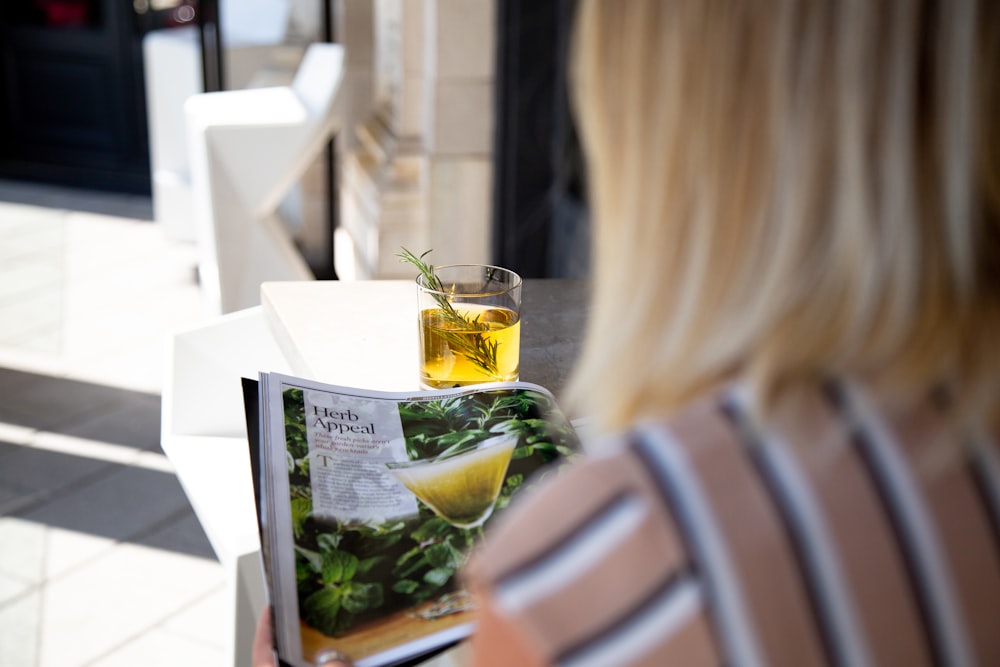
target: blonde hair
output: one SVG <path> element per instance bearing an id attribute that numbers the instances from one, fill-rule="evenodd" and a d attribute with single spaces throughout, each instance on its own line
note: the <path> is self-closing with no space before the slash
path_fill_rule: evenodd
<path id="1" fill-rule="evenodd" d="M 574 104 L 588 165 L 593 231 L 592 308 L 582 356 L 568 389 L 567 404 L 611 428 L 666 414 L 739 372 L 764 402 L 799 384 L 842 374 L 876 378 L 888 393 L 923 392 L 943 384 L 957 387 L 982 415 L 996 405 L 1000 354 L 1000 84 L 999 3 L 848 0 L 844 2 L 581 0 L 573 50 Z"/>

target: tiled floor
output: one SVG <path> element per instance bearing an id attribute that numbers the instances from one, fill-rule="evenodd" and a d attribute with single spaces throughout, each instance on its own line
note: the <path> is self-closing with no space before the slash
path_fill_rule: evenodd
<path id="1" fill-rule="evenodd" d="M 166 332 L 202 319 L 191 246 L 170 242 L 151 220 L 149 199 L 98 195 L 9 182 L 0 182 L 0 666 L 9 667 L 164 665 L 220 665 L 225 653 L 220 637 L 226 622 L 222 571 L 159 444 L 162 359 Z"/>

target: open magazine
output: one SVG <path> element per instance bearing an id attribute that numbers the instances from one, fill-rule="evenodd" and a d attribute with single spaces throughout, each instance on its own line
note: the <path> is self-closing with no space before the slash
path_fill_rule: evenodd
<path id="1" fill-rule="evenodd" d="M 460 588 L 457 573 L 489 522 L 501 513 L 515 495 L 556 471 L 579 451 L 579 438 L 546 389 L 529 383 L 492 384 L 446 390 L 402 393 L 377 392 L 323 384 L 285 375 L 261 373 L 255 401 L 247 397 L 248 422 L 255 473 L 264 567 L 274 615 L 276 649 L 283 664 L 306 667 L 320 650 L 333 646 L 349 655 L 359 667 L 401 664 L 447 647 L 471 633 L 471 598 Z"/>

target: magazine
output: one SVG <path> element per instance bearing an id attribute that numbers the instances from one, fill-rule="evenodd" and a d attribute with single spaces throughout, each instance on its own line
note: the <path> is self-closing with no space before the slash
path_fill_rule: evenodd
<path id="1" fill-rule="evenodd" d="M 306 667 L 323 648 L 334 647 L 350 656 L 359 667 L 397 665 L 440 651 L 471 634 L 472 600 L 460 587 L 458 573 L 470 550 L 513 497 L 570 461 L 580 450 L 578 435 L 546 389 L 529 383 L 492 384 L 446 390 L 393 393 L 334 386 L 280 374 L 261 373 L 255 402 L 248 395 L 247 412 L 258 499 L 263 561 L 274 622 L 276 649 L 282 664 Z"/>

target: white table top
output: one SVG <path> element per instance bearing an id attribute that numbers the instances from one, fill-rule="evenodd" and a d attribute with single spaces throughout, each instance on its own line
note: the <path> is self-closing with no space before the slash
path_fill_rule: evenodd
<path id="1" fill-rule="evenodd" d="M 419 389 L 418 370 L 417 290 L 414 282 L 406 280 L 355 282 L 322 281 L 310 282 L 268 282 L 261 286 L 262 306 L 273 335 L 295 374 L 322 382 L 374 390 L 405 391 Z"/>

